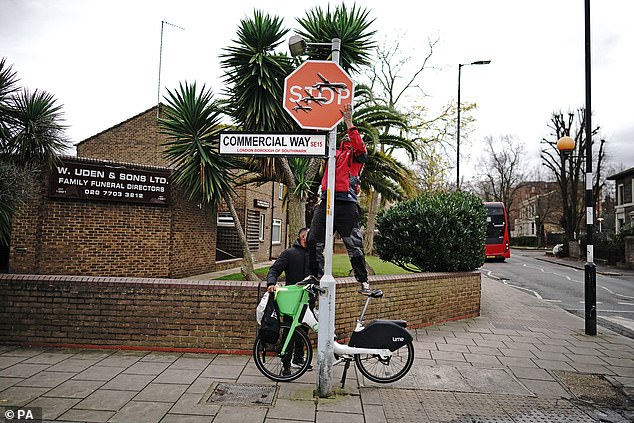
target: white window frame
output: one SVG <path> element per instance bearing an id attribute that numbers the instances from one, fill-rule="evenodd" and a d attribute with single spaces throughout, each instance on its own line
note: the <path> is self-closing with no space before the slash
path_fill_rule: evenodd
<path id="1" fill-rule="evenodd" d="M 282 232 L 282 223 L 281 219 L 273 219 L 272 222 L 272 238 L 271 242 L 273 245 L 277 245 L 281 244 Z M 277 227 L 277 232 L 276 230 Z"/>
<path id="2" fill-rule="evenodd" d="M 280 182 L 278 186 L 278 199 L 281 200 L 283 199 L 283 194 L 284 184 Z"/>
<path id="3" fill-rule="evenodd" d="M 260 213 L 259 233 L 259 241 L 262 242 L 265 240 L 265 215 L 264 213 Z"/>
<path id="4" fill-rule="evenodd" d="M 617 205 L 623 205 L 624 203 L 624 186 L 623 184 L 619 184 L 617 187 Z"/>
<path id="5" fill-rule="evenodd" d="M 234 227 L 235 225 L 233 218 L 230 213 L 231 212 L 219 212 L 217 215 L 217 226 L 220 227 Z"/>

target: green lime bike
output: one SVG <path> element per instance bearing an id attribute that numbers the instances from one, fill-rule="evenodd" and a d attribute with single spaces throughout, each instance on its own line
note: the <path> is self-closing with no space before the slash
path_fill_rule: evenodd
<path id="1" fill-rule="evenodd" d="M 326 291 L 315 284 L 303 285 L 299 284 L 275 288 L 275 299 L 281 315 L 280 336 L 275 344 L 265 343 L 257 336 L 253 348 L 253 357 L 257 368 L 265 376 L 275 381 L 284 382 L 295 380 L 304 374 L 310 367 L 313 351 L 307 328 L 318 331 L 318 311 L 309 306 L 319 294 Z M 402 320 L 387 320 L 377 319 L 364 326 L 364 316 L 372 298 L 381 298 L 384 293 L 380 290 L 374 290 L 367 298 L 363 309 L 348 344 L 334 343 L 335 365 L 345 363 L 342 381 L 342 388 L 345 381 L 346 373 L 352 360 L 361 373 L 369 380 L 379 383 L 392 383 L 404 377 L 410 369 L 414 360 L 413 338 L 406 328 L 406 322 Z"/>

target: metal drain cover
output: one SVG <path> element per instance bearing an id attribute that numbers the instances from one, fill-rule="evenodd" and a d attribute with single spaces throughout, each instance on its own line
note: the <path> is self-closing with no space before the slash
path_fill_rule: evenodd
<path id="1" fill-rule="evenodd" d="M 272 405 L 277 391 L 277 386 L 248 384 L 222 383 L 218 383 L 213 390 L 206 402 L 214 404 L 254 405 L 263 406 L 268 406 Z"/>

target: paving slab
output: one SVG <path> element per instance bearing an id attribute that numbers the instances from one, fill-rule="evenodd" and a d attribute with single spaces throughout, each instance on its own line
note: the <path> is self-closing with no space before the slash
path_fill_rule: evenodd
<path id="1" fill-rule="evenodd" d="M 111 390 L 140 391 L 157 377 L 153 375 L 119 374 L 102 386 L 103 389 Z"/>
<path id="2" fill-rule="evenodd" d="M 210 423 L 213 421 L 213 417 L 209 416 L 192 415 L 188 415 L 169 413 L 163 417 L 160 423 Z"/>
<path id="3" fill-rule="evenodd" d="M 463 367 L 457 369 L 471 389 L 472 392 L 501 394 L 518 395 L 529 395 L 531 394 L 510 372 L 505 369 L 473 368 Z"/>
<path id="4" fill-rule="evenodd" d="M 78 374 L 73 377 L 73 379 L 83 380 L 102 381 L 107 381 L 112 379 L 115 377 L 125 369 L 125 367 L 115 367 L 95 365 L 90 367 Z"/>
<path id="5" fill-rule="evenodd" d="M 262 407 L 230 406 L 226 405 L 221 407 L 216 416 L 214 421 L 226 423 L 263 423 L 266 417 L 268 410 L 266 407 Z"/>
<path id="6" fill-rule="evenodd" d="M 145 362 L 139 361 L 133 364 L 122 372 L 125 374 L 150 375 L 156 376 L 168 368 L 171 362 L 159 362 L 149 361 Z"/>
<path id="7" fill-rule="evenodd" d="M 74 373 L 66 372 L 58 372 L 42 371 L 18 383 L 17 386 L 26 386 L 35 387 L 52 388 L 57 386 L 69 379 L 75 375 Z"/>
<path id="8" fill-rule="evenodd" d="M 170 367 L 158 375 L 154 381 L 155 383 L 178 384 L 189 384 L 193 383 L 200 374 L 202 370 L 200 369 L 190 370 L 192 369 L 173 369 Z"/>
<path id="9" fill-rule="evenodd" d="M 71 379 L 73 380 L 68 380 L 46 393 L 45 396 L 49 397 L 64 398 L 85 398 L 104 385 L 104 381 L 93 381 L 77 380 Z"/>
<path id="10" fill-rule="evenodd" d="M 74 408 L 69 410 L 65 413 L 60 416 L 60 419 L 65 421 L 80 422 L 95 422 L 93 423 L 107 422 L 115 413 L 112 411 L 93 410 L 77 409 Z"/>
<path id="11" fill-rule="evenodd" d="M 55 398 L 39 397 L 25 406 L 28 407 L 38 407 L 42 409 L 42 420 L 54 420 L 71 408 L 80 401 L 80 399 L 66 398 Z"/>
<path id="12" fill-rule="evenodd" d="M 14 365 L 23 361 L 26 359 L 25 357 L 17 356 L 0 355 L 0 370 L 1 370 Z"/>
<path id="13" fill-rule="evenodd" d="M 416 387 L 425 390 L 463 391 L 470 391 L 471 388 L 458 369 L 452 366 L 421 366 L 416 368 L 412 367 L 410 371 L 413 375 L 416 381 Z"/>
<path id="14" fill-rule="evenodd" d="M 22 406 L 25 405 L 46 393 L 50 389 L 46 388 L 24 387 L 12 386 L 0 392 L 0 405 Z"/>
<path id="15" fill-rule="evenodd" d="M 296 400 L 278 398 L 274 407 L 269 410 L 267 414 L 267 418 L 302 421 L 314 422 L 317 407 L 314 401 Z M 324 407 L 321 411 L 328 411 L 328 407 Z M 359 404 L 359 413 L 361 412 L 361 408 Z M 341 412 L 346 410 L 337 410 Z M 320 405 L 323 401 L 319 401 Z"/>
<path id="16" fill-rule="evenodd" d="M 172 406 L 173 404 L 156 402 L 130 401 L 109 419 L 108 422 L 119 423 L 128 423 L 132 422 L 139 423 L 152 423 L 159 422 Z"/>
<path id="17" fill-rule="evenodd" d="M 46 364 L 51 365 L 56 364 L 75 355 L 74 353 L 50 352 L 48 351 L 29 358 L 23 361 L 23 363 L 30 364 Z"/>
<path id="18" fill-rule="evenodd" d="M 0 378 L 7 377 L 15 377 L 28 378 L 50 367 L 50 365 L 46 364 L 31 364 L 22 362 L 6 368 L 0 371 Z"/>
<path id="19" fill-rule="evenodd" d="M 185 415 L 215 416 L 222 406 L 205 402 L 205 395 L 199 394 L 191 394 L 185 393 L 177 401 L 170 410 L 170 413 Z"/>
<path id="20" fill-rule="evenodd" d="M 84 399 L 76 405 L 76 408 L 92 410 L 117 411 L 120 409 L 134 397 L 137 393 L 133 391 L 124 391 L 99 389 Z"/>
<path id="21" fill-rule="evenodd" d="M 189 385 L 181 384 L 183 385 L 175 384 L 151 383 L 134 397 L 135 401 L 167 402 L 175 403 L 185 391 Z"/>

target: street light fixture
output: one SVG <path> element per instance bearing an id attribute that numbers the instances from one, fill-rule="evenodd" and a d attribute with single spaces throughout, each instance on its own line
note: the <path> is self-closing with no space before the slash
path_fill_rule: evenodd
<path id="1" fill-rule="evenodd" d="M 308 46 L 328 46 L 332 48 L 333 55 L 333 59 L 338 65 L 339 59 L 334 60 L 335 48 L 337 48 L 336 52 L 339 53 L 340 41 L 339 39 L 335 39 L 330 43 L 309 43 L 304 40 L 300 35 L 294 35 L 289 38 L 289 50 L 292 57 L 296 57 L 302 55 L 306 50 Z M 335 40 L 337 40 L 337 47 L 335 47 Z"/>
<path id="2" fill-rule="evenodd" d="M 456 168 L 457 178 L 456 187 L 458 191 L 460 188 L 460 172 L 459 168 L 460 156 L 460 112 L 461 106 L 460 91 L 461 69 L 463 66 L 474 65 L 486 65 L 492 62 L 489 60 L 482 60 L 464 64 L 459 64 L 458 81 L 458 89 L 457 112 L 457 122 L 456 145 L 457 153 Z"/>

